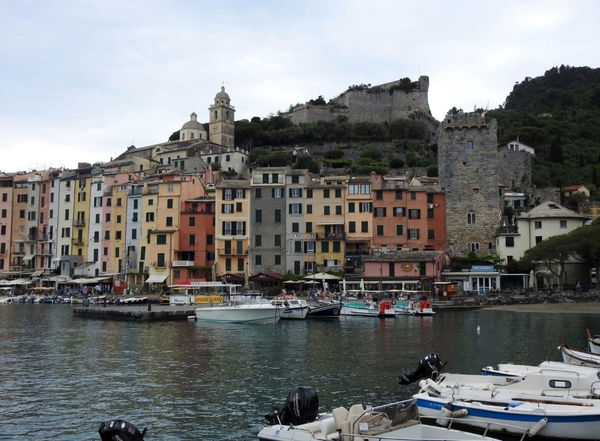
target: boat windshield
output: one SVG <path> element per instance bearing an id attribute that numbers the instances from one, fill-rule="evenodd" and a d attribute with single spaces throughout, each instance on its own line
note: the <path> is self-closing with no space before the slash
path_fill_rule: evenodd
<path id="1" fill-rule="evenodd" d="M 254 295 L 246 295 L 242 294 L 240 295 L 230 296 L 231 303 L 236 304 L 271 304 L 267 299 Z"/>
<path id="2" fill-rule="evenodd" d="M 387 415 L 392 422 L 392 426 L 397 426 L 415 420 L 420 421 L 418 409 L 415 400 L 405 400 L 403 401 L 397 402 L 375 407 L 373 410 L 384 413 Z"/>

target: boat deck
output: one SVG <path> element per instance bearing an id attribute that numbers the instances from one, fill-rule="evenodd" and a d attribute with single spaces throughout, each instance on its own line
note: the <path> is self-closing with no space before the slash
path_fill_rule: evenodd
<path id="1" fill-rule="evenodd" d="M 114 320 L 139 321 L 167 321 L 188 320 L 188 316 L 193 316 L 198 305 L 191 305 L 179 306 L 152 304 L 142 304 L 138 305 L 108 305 L 104 306 L 100 305 L 92 305 L 85 307 L 78 305 L 73 308 L 73 317 Z"/>

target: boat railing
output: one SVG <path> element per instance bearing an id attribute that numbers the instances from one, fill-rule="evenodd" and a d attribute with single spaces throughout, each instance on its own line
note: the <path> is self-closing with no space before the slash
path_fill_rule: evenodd
<path id="1" fill-rule="evenodd" d="M 522 433 L 519 440 L 522 441 L 528 436 L 532 436 L 535 434 L 530 434 L 530 431 L 522 427 L 493 421 L 481 420 L 470 417 L 469 420 L 469 425 L 476 425 L 484 430 L 483 431 L 482 436 L 488 436 L 489 430 L 503 432 Z M 421 415 L 421 421 L 425 424 L 433 425 L 438 424 L 451 429 L 453 424 L 464 425 L 464 423 L 460 421 L 462 417 L 444 416 L 440 415 L 436 416 L 427 416 Z"/>

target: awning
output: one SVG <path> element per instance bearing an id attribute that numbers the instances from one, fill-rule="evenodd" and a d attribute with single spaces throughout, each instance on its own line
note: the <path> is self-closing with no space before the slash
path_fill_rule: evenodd
<path id="1" fill-rule="evenodd" d="M 341 220 L 337 221 L 325 221 L 317 222 L 317 225 L 344 225 L 344 220 Z"/>
<path id="2" fill-rule="evenodd" d="M 148 279 L 146 279 L 145 283 L 161 283 L 165 281 L 167 277 L 166 275 L 152 275 L 154 276 L 149 276 Z"/>
<path id="3" fill-rule="evenodd" d="M 24 261 L 28 261 L 33 260 L 31 259 L 35 256 L 31 255 L 25 255 L 23 258 Z"/>
<path id="4" fill-rule="evenodd" d="M 31 275 L 31 277 L 37 277 L 41 276 L 44 272 L 44 270 L 36 270 L 38 271 L 34 271 Z"/>

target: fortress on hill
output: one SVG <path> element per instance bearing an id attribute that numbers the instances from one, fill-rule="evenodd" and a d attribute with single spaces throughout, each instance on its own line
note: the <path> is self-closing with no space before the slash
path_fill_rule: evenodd
<path id="1" fill-rule="evenodd" d="M 350 122 L 390 122 L 394 120 L 407 118 L 411 115 L 423 116 L 431 122 L 435 121 L 431 114 L 428 100 L 429 76 L 420 76 L 418 81 L 412 82 L 406 79 L 370 87 L 365 85 L 353 86 L 325 105 L 304 104 L 293 107 L 289 112 L 283 113 L 283 117 L 290 119 L 294 124 L 313 123 L 320 121 L 334 121 L 341 117 Z"/>

